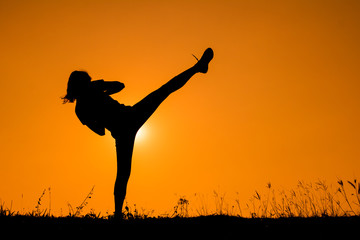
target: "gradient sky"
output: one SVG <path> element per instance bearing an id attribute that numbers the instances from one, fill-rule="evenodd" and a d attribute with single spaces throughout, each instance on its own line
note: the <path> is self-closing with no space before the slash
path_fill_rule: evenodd
<path id="1" fill-rule="evenodd" d="M 76 1 L 0 0 L 0 70 L 1 76 L 0 117 L 0 200 L 15 210 L 33 210 L 43 189 L 51 187 L 51 210 L 67 214 L 67 203 L 77 207 L 95 184 L 94 194 L 87 207 L 103 213 L 113 211 L 113 187 L 116 171 L 116 158 L 114 141 L 108 131 L 105 137 L 99 137 L 80 123 L 74 112 L 75 104 L 62 104 L 60 97 L 65 95 L 68 76 L 74 70 L 86 70 L 93 79 L 115 80 L 124 82 L 127 88 L 113 97 L 121 103 L 132 105 L 176 75 L 196 62 L 192 55 L 199 57 L 207 47 L 213 47 L 215 55 L 207 75 L 197 75 L 182 89 L 170 96 L 144 126 L 135 147 L 127 201 L 138 206 L 159 211 L 171 211 L 180 195 L 190 197 L 197 193 L 211 195 L 213 190 L 239 197 L 245 203 L 255 190 L 263 188 L 270 181 L 275 188 L 292 188 L 299 180 L 312 181 L 323 178 L 331 184 L 339 178 L 352 179 L 360 176 L 360 72 L 360 1 L 332 0 L 290 1 L 210 1 L 179 0 L 169 1 Z M 47 207 L 47 194 L 42 203 Z"/>

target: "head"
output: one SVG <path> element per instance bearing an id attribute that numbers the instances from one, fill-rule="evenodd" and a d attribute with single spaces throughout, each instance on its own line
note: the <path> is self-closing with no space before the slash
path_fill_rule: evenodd
<path id="1" fill-rule="evenodd" d="M 67 93 L 65 97 L 63 97 L 64 103 L 71 102 L 71 103 L 75 101 L 82 93 L 85 89 L 86 90 L 89 85 L 91 81 L 91 78 L 87 72 L 83 71 L 73 71 L 70 75 L 68 82 L 67 91 Z"/>

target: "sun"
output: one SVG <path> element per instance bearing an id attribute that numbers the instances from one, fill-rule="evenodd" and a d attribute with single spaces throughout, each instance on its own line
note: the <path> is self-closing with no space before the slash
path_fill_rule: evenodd
<path id="1" fill-rule="evenodd" d="M 144 126 L 142 126 L 138 131 L 136 135 L 136 137 L 135 141 L 138 142 L 142 142 L 146 139 L 147 131 L 146 127 Z"/>

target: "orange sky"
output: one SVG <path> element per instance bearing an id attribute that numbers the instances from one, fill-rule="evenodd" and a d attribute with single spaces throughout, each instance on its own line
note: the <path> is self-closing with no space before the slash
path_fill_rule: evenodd
<path id="1" fill-rule="evenodd" d="M 143 135 L 136 143 L 127 200 L 141 207 L 158 211 L 171 211 L 180 195 L 190 198 L 196 193 L 209 194 L 214 190 L 226 193 L 230 197 L 238 192 L 241 201 L 245 203 L 256 189 L 262 189 L 269 180 L 275 188 L 291 188 L 300 180 L 313 181 L 319 178 L 334 183 L 338 178 L 351 179 L 360 176 L 360 93 L 360 44 L 360 3 L 356 1 L 193 1 L 27 1 L 1 0 L 0 5 L 0 70 L 1 76 L 0 113 L 1 139 L 0 200 L 15 210 L 33 210 L 44 188 L 51 187 L 52 211 L 67 213 L 67 203 L 78 206 L 94 184 L 94 194 L 87 207 L 103 213 L 113 211 L 113 187 L 116 171 L 116 159 L 114 141 L 108 131 L 105 137 L 99 137 L 81 124 L 74 114 L 74 104 L 62 105 L 60 97 L 65 94 L 68 75 L 74 70 L 87 70 L 93 79 L 118 80 L 124 82 L 127 88 L 113 97 L 120 102 L 132 105 L 173 77 L 195 63 L 194 54 L 199 57 L 208 46 L 214 48 L 215 56 L 207 75 L 197 75 L 182 89 L 170 96 L 144 126 Z"/>

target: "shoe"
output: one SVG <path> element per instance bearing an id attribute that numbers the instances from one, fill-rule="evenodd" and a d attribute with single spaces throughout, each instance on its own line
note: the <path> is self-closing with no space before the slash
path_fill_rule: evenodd
<path id="1" fill-rule="evenodd" d="M 207 73 L 208 69 L 208 65 L 211 60 L 213 59 L 214 53 L 212 49 L 211 48 L 207 48 L 201 58 L 195 66 L 197 66 L 199 72 L 203 73 Z M 194 57 L 196 58 L 195 55 Z"/>

